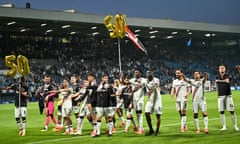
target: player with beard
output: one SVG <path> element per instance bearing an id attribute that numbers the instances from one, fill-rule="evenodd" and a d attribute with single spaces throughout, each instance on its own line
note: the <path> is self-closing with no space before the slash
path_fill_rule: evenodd
<path id="1" fill-rule="evenodd" d="M 56 90 L 56 88 L 51 82 L 51 77 L 49 75 L 45 75 L 44 80 L 45 82 L 43 88 L 44 91 L 43 94 L 45 100 L 46 106 L 46 116 L 45 127 L 41 130 L 42 132 L 47 131 L 48 131 L 48 126 L 51 119 L 52 119 L 53 122 L 56 128 L 57 124 L 57 121 L 54 115 L 54 101 L 56 94 L 53 92 L 50 91 L 55 90 Z"/>
<path id="2" fill-rule="evenodd" d="M 207 135 L 208 133 L 208 124 L 207 107 L 206 98 L 204 94 L 204 85 L 208 76 L 208 74 L 206 73 L 203 74 L 203 78 L 201 78 L 200 72 L 197 70 L 195 70 L 193 74 L 194 74 L 194 79 L 188 79 L 183 76 L 184 77 L 184 81 L 188 82 L 191 85 L 192 89 L 192 108 L 194 116 L 194 120 L 196 128 L 196 133 L 199 134 L 200 132 L 199 122 L 198 115 L 199 110 L 203 111 L 202 112 L 203 119 L 205 128 L 204 127 L 204 131 Z"/>
<path id="3" fill-rule="evenodd" d="M 181 70 L 179 69 L 175 71 L 176 77 L 176 78 L 172 83 L 171 95 L 173 98 L 175 94 L 176 98 L 176 108 L 179 113 L 181 121 L 181 126 L 180 131 L 183 132 L 187 130 L 187 122 L 186 124 L 187 118 L 186 114 L 187 106 L 187 100 L 190 93 L 190 85 L 186 82 L 183 79 L 183 74 Z"/>

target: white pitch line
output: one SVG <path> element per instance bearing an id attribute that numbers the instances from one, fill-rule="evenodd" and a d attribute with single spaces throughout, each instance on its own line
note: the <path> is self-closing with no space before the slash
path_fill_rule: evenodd
<path id="1" fill-rule="evenodd" d="M 171 126 L 180 125 L 182 123 L 175 123 L 171 124 L 162 125 L 159 127 L 166 127 Z M 213 118 L 211 119 L 207 119 L 210 121 L 216 120 L 220 118 Z M 194 121 L 190 121 L 192 122 L 186 122 L 189 123 L 194 123 Z M 204 120 L 200 120 L 198 121 L 202 121 Z"/>
<path id="2" fill-rule="evenodd" d="M 54 142 L 64 140 L 73 139 L 77 139 L 83 137 L 91 137 L 88 135 L 84 135 L 86 136 L 79 136 L 64 138 L 62 138 L 50 140 L 41 141 L 35 142 L 26 143 L 29 144 L 40 144 L 50 142 Z M 162 125 L 159 127 L 165 127 L 178 125 L 181 123 L 175 123 L 171 124 Z M 209 121 L 212 121 L 220 119 L 221 118 L 211 118 L 213 119 L 209 119 Z M 123 131 L 122 129 L 121 131 L 117 131 L 116 133 L 124 132 Z M 192 120 L 191 122 L 187 122 L 190 123 L 194 123 Z M 200 120 L 198 121 L 202 121 L 204 120 Z"/>
<path id="3" fill-rule="evenodd" d="M 83 136 L 75 136 L 66 138 L 62 138 L 50 140 L 47 140 L 35 142 L 25 143 L 28 144 L 39 144 L 49 142 L 54 142 L 63 140 L 74 139 L 84 137 L 90 137 L 90 135 L 85 135 Z M 122 129 L 121 131 L 117 131 L 116 133 L 124 132 L 123 131 Z"/>
<path id="4" fill-rule="evenodd" d="M 73 139 L 80 138 L 80 136 L 79 136 L 74 137 L 62 138 L 50 140 L 41 141 L 35 142 L 26 143 L 29 144 L 39 144 L 49 142 L 54 142 L 64 140 Z M 86 137 L 89 135 L 84 135 L 86 136 L 81 136 L 82 137 Z"/>

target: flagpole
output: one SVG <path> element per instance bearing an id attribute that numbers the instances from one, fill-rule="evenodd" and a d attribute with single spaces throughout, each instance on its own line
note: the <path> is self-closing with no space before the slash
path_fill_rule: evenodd
<path id="1" fill-rule="evenodd" d="M 123 72 L 122 71 L 121 62 L 121 51 L 120 38 L 118 38 L 118 44 L 119 58 L 119 73 Z"/>
<path id="2" fill-rule="evenodd" d="M 19 100 L 19 104 L 18 102 L 19 106 L 19 110 L 21 115 L 21 78 L 20 76 L 18 83 L 19 82 L 18 84 L 19 88 L 18 86 L 19 95 L 18 93 Z"/>

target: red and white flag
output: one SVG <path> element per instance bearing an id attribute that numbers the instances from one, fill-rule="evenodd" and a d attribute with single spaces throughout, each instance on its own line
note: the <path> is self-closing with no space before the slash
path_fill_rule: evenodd
<path id="1" fill-rule="evenodd" d="M 137 47 L 139 49 L 142 51 L 147 55 L 148 55 L 147 51 L 144 45 L 143 44 L 136 36 L 128 27 L 126 24 L 126 35 Z"/>

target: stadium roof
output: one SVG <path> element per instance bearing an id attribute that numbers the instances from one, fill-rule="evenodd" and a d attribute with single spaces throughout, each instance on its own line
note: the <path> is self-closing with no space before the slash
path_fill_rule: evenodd
<path id="1" fill-rule="evenodd" d="M 108 32 L 103 24 L 103 20 L 105 16 L 99 15 L 76 13 L 73 11 L 68 12 L 64 11 L 54 11 L 42 10 L 27 8 L 10 8 L 0 7 L 0 34 L 23 35 L 33 35 L 42 36 L 47 35 L 54 36 L 77 35 L 88 34 L 95 35 L 108 36 Z M 205 23 L 189 22 L 179 21 L 167 19 L 152 19 L 138 18 L 126 17 L 126 22 L 132 31 L 140 37 L 147 38 L 169 39 L 172 38 L 200 38 L 198 39 L 205 38 L 213 37 L 216 39 L 223 40 L 240 39 L 240 25 L 222 25 Z"/>

